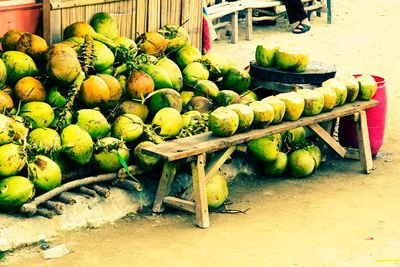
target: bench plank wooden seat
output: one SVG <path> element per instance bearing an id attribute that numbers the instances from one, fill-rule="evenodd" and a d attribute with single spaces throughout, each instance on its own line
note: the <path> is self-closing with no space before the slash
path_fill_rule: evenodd
<path id="1" fill-rule="evenodd" d="M 264 129 L 253 129 L 227 137 L 217 137 L 210 132 L 189 137 L 170 141 L 152 147 L 142 148 L 144 153 L 164 160 L 164 166 L 153 207 L 153 212 L 162 212 L 164 209 L 164 204 L 195 213 L 197 225 L 202 228 L 207 228 L 209 225 L 209 221 L 207 201 L 205 190 L 208 178 L 213 174 L 223 165 L 225 161 L 234 151 L 236 146 L 252 140 L 277 133 L 281 133 L 294 128 L 302 126 L 307 126 L 316 134 L 318 138 L 343 158 L 347 158 L 360 160 L 362 169 L 366 173 L 371 173 L 373 164 L 369 141 L 366 114 L 365 110 L 377 105 L 379 101 L 373 100 L 368 101 L 358 101 L 340 106 L 329 112 L 326 112 L 315 116 L 303 117 L 296 121 L 286 121 L 279 124 L 270 126 Z M 355 119 L 359 150 L 343 148 L 331 135 L 331 131 L 321 126 L 323 123 L 330 122 L 338 118 L 352 115 Z M 183 195 L 186 199 L 173 196 L 169 196 L 170 191 L 176 172 L 177 166 L 182 159 L 187 159 L 191 160 L 193 190 L 189 189 Z M 214 152 L 219 151 L 217 156 L 206 166 L 206 153 Z M 328 123 L 330 129 L 332 125 Z"/>

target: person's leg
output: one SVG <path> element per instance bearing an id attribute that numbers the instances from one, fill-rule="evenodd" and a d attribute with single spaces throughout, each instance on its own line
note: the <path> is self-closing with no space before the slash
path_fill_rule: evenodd
<path id="1" fill-rule="evenodd" d="M 310 23 L 307 17 L 307 14 L 301 1 L 302 0 L 282 0 L 285 6 L 289 21 L 290 24 L 297 22 L 299 23 L 293 31 L 295 33 L 301 33 L 309 30 L 310 26 Z"/>
<path id="2" fill-rule="evenodd" d="M 301 21 L 307 18 L 307 15 L 304 9 L 304 7 L 301 1 L 302 0 L 283 0 L 282 2 L 284 3 L 290 24 Z"/>

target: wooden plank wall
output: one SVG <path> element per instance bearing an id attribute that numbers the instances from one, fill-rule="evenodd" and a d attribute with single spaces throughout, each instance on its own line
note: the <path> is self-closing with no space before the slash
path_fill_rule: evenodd
<path id="1" fill-rule="evenodd" d="M 162 25 L 169 24 L 179 25 L 187 21 L 183 26 L 190 33 L 192 45 L 200 49 L 202 45 L 202 1 L 198 0 L 43 0 L 43 16 L 44 38 L 50 43 L 61 42 L 63 29 L 74 22 L 83 21 L 89 22 L 93 14 L 101 11 L 108 12 L 117 22 L 120 31 L 120 35 L 135 39 L 137 35 L 147 31 L 154 31 L 159 29 Z"/>

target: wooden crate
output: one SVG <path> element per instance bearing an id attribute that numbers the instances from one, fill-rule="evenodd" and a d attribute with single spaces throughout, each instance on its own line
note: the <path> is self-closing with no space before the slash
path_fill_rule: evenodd
<path id="1" fill-rule="evenodd" d="M 96 13 L 101 11 L 109 13 L 117 22 L 119 26 L 120 35 L 134 39 L 137 35 L 147 31 L 153 31 L 157 30 L 163 25 L 168 23 L 175 24 L 181 24 L 187 21 L 183 27 L 188 30 L 191 38 L 192 45 L 200 49 L 202 45 L 202 1 L 180 0 L 43 0 L 43 18 L 44 38 L 50 43 L 61 42 L 63 29 L 74 22 L 83 21 L 89 22 L 92 16 Z"/>

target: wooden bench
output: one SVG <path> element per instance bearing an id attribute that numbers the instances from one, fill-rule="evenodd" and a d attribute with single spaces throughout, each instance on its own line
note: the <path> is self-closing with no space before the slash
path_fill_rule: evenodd
<path id="1" fill-rule="evenodd" d="M 209 227 L 209 218 L 206 191 L 206 186 L 208 178 L 215 174 L 228 158 L 235 150 L 235 146 L 259 138 L 277 133 L 281 133 L 300 126 L 306 126 L 314 132 L 321 141 L 343 158 L 347 158 L 360 160 L 362 169 L 366 173 L 371 173 L 373 166 L 368 131 L 366 114 L 365 110 L 379 104 L 377 100 L 359 101 L 338 107 L 331 111 L 314 116 L 303 117 L 296 121 L 285 122 L 262 129 L 253 129 L 224 138 L 215 136 L 210 132 L 189 137 L 166 142 L 153 147 L 144 148 L 142 152 L 164 160 L 164 165 L 153 207 L 153 212 L 159 213 L 164 211 L 164 205 L 170 206 L 191 212 L 196 214 L 196 224 L 203 229 Z M 356 125 L 359 149 L 347 149 L 341 146 L 331 135 L 333 121 L 343 116 L 354 116 Z M 176 172 L 181 160 L 191 160 L 192 182 L 193 188 L 188 188 L 180 198 L 169 195 Z M 216 156 L 206 165 L 206 153 L 216 152 Z"/>
<path id="2" fill-rule="evenodd" d="M 224 2 L 207 7 L 207 11 L 210 19 L 214 22 L 213 25 L 216 30 L 231 24 L 231 42 L 235 44 L 239 39 L 239 11 L 245 11 L 246 40 L 252 40 L 252 25 L 253 21 L 270 20 L 275 20 L 287 13 L 283 11 L 272 15 L 262 9 L 282 7 L 283 5 L 282 1 L 277 1 L 269 0 L 265 1 L 261 0 L 240 0 L 233 2 Z M 321 12 L 327 12 L 327 20 L 328 24 L 331 24 L 331 0 L 302 0 L 309 18 L 311 18 L 312 12 L 316 12 L 320 16 Z M 252 17 L 253 10 L 258 10 L 258 12 L 265 13 L 264 16 L 258 17 Z M 230 16 L 230 22 L 220 22 L 220 19 L 225 16 Z"/>

